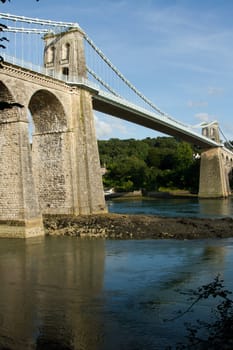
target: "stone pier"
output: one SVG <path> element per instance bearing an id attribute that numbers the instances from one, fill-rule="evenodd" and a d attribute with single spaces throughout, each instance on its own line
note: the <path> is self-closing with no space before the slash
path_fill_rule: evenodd
<path id="1" fill-rule="evenodd" d="M 231 193 L 229 183 L 229 178 L 227 169 L 226 164 L 226 160 L 228 160 L 227 152 L 226 148 L 225 151 L 221 146 L 216 148 L 210 149 L 202 152 L 201 157 L 200 178 L 199 187 L 199 191 L 198 196 L 201 198 L 221 198 L 228 197 Z"/>
<path id="2" fill-rule="evenodd" d="M 0 119 L 0 237 L 14 237 L 21 238 L 32 237 L 44 234 L 41 211 L 40 211 L 35 188 L 32 171 L 32 165 L 28 131 L 28 122 L 23 108 L 14 107 L 10 109 L 1 110 Z M 4 86 L 0 84 L 1 91 L 0 98 L 11 103 L 13 99 L 9 99 L 10 94 Z"/>

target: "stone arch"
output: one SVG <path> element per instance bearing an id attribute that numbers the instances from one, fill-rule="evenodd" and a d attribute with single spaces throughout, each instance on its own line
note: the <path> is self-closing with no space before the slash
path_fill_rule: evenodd
<path id="1" fill-rule="evenodd" d="M 65 131 L 67 127 L 67 121 L 63 106 L 56 96 L 50 92 L 46 90 L 39 90 L 33 94 L 29 103 L 29 109 L 33 117 L 33 121 L 35 126 L 35 134 L 40 133 L 45 133 L 58 132 Z"/>
<path id="2" fill-rule="evenodd" d="M 1 110 L 0 120 L 1 122 L 5 122 L 9 121 L 9 123 L 11 119 L 16 120 L 14 119 L 18 120 L 19 116 L 19 109 L 18 107 L 14 107 L 9 109 L 7 107 L 5 110 L 5 108 Z M 12 94 L 7 86 L 1 81 L 0 82 L 0 102 L 7 103 L 12 103 L 16 102 Z"/>
<path id="3" fill-rule="evenodd" d="M 35 132 L 32 138 L 32 149 L 33 171 L 41 209 L 43 214 L 65 214 L 70 212 L 72 205 L 70 196 L 72 187 L 70 153 L 70 133 L 67 127 L 67 120 L 62 103 L 54 94 L 46 90 L 39 90 L 33 94 L 29 103 L 29 109 L 31 113 L 35 128 Z"/>
<path id="4" fill-rule="evenodd" d="M 12 95 L 7 86 L 1 81 L 0 82 L 0 99 L 1 103 L 3 101 L 10 103 L 11 102 L 15 102 L 15 100 L 14 100 Z"/>

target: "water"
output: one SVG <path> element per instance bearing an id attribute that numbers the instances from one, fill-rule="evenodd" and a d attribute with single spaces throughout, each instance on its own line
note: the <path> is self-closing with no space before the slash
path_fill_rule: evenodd
<path id="1" fill-rule="evenodd" d="M 47 237 L 38 239 L 20 240 L 0 239 L 0 350 L 143 350 L 165 349 L 169 345 L 174 346 L 179 341 L 185 342 L 185 321 L 194 322 L 197 318 L 208 319 L 211 301 L 207 300 L 196 307 L 193 313 L 187 314 L 183 317 L 169 322 L 164 320 L 173 318 L 179 310 L 185 310 L 189 304 L 186 297 L 179 292 L 211 282 L 219 274 L 223 277 L 227 288 L 233 292 L 232 268 L 233 264 L 233 239 L 179 241 L 173 240 L 105 241 L 101 239 L 81 239 L 73 237 Z M 232 199 L 220 200 L 203 200 L 187 199 L 120 200 L 108 202 L 109 210 L 113 212 L 147 214 L 169 216 L 213 217 L 233 216 Z"/>
<path id="2" fill-rule="evenodd" d="M 0 349 L 21 350 L 33 349 L 46 350 L 57 349 L 82 350 L 141 350 L 164 349 L 168 344 L 173 345 L 184 338 L 185 332 L 183 325 L 184 321 L 207 317 L 210 304 L 208 300 L 197 307 L 195 312 L 175 321 L 165 323 L 164 319 L 173 317 L 175 311 L 184 310 L 189 304 L 184 296 L 177 291 L 196 287 L 213 280 L 219 272 L 225 279 L 227 288 L 233 290 L 232 270 L 233 262 L 233 239 L 216 240 L 176 241 L 169 240 L 109 241 L 68 237 L 27 239 L 27 241 L 2 239 L 0 247 Z"/>
<path id="3" fill-rule="evenodd" d="M 175 198 L 137 199 L 118 199 L 107 201 L 108 208 L 109 212 L 112 212 L 124 214 L 141 214 L 161 216 L 174 217 L 189 217 L 210 218 L 233 217 L 233 198 L 231 197 L 224 199 L 211 199 L 185 198 Z"/>

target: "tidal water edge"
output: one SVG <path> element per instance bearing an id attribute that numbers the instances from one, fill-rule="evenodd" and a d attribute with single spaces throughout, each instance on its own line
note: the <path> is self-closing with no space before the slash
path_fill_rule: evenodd
<path id="1" fill-rule="evenodd" d="M 207 300 L 199 305 L 195 310 L 184 317 L 173 321 L 164 321 L 173 318 L 177 311 L 185 309 L 189 304 L 186 297 L 180 292 L 210 282 L 219 274 L 224 278 L 226 287 L 233 291 L 232 271 L 233 259 L 233 239 L 183 240 L 122 240 L 82 239 L 74 237 L 46 237 L 37 239 L 21 240 L 2 239 L 0 246 L 0 349 L 10 350 L 40 349 L 105 350 L 114 349 L 140 350 L 164 349 L 169 345 L 174 346 L 179 341 L 185 341 L 185 333 L 184 322 L 208 318 L 211 301 Z"/>
<path id="2" fill-rule="evenodd" d="M 225 199 L 209 199 L 187 198 L 145 198 L 131 199 L 122 197 L 115 200 L 111 200 L 107 202 L 109 212 L 124 214 L 140 214 L 161 216 L 170 217 L 185 217 L 208 218 L 216 218 L 233 217 L 233 197 L 229 197 Z"/>

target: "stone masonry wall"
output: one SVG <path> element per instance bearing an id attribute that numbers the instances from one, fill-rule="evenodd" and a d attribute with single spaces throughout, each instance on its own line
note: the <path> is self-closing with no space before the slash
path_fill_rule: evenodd
<path id="1" fill-rule="evenodd" d="M 21 149 L 27 153 L 28 165 L 31 160 L 31 153 L 27 151 L 30 147 L 28 138 L 27 105 L 30 109 L 35 125 L 35 132 L 33 138 L 32 154 L 33 162 L 33 174 L 30 179 L 35 183 L 42 212 L 48 214 L 88 214 L 102 212 L 106 210 L 99 159 L 93 116 L 91 93 L 87 91 L 82 91 L 79 87 L 69 86 L 56 80 L 25 71 L 24 69 L 7 66 L 6 69 L 0 71 L 0 80 L 9 90 L 17 92 L 17 101 L 25 106 L 24 113 L 24 140 L 25 144 Z M 29 199 L 32 191 L 28 177 L 24 176 Z M 15 178 L 19 185 L 17 189 L 22 190 L 20 183 L 21 179 L 16 176 Z M 1 137 L 6 137 L 5 132 L 1 132 Z M 3 163 L 7 163 L 7 155 Z M 14 191 L 15 199 L 17 196 L 16 191 Z"/>
<path id="2" fill-rule="evenodd" d="M 208 150 L 202 153 L 201 158 L 200 178 L 199 187 L 199 192 L 198 196 L 202 198 L 217 198 L 226 197 L 230 194 L 229 191 L 230 187 L 229 186 L 229 180 L 228 175 L 225 170 L 225 166 L 223 158 L 223 152 L 220 147 Z"/>
<path id="3" fill-rule="evenodd" d="M 0 174 L 0 198 L 1 204 L 0 215 L 0 219 L 15 219 L 19 220 L 24 218 L 22 196 L 22 190 L 23 192 L 20 176 L 20 155 L 18 126 L 15 122 L 15 124 L 0 124 L 0 157 L 1 161 Z"/>
<path id="4" fill-rule="evenodd" d="M 91 213 L 100 213 L 106 210 L 105 204 L 105 200 L 103 190 L 102 177 L 100 171 L 100 164 L 97 141 L 96 138 L 94 122 L 92 103 L 91 96 L 89 92 L 85 91 L 81 91 L 80 95 L 81 101 L 80 106 L 81 106 L 80 110 L 81 114 L 80 119 L 79 129 L 82 130 L 81 137 L 83 137 L 83 143 L 85 146 L 84 158 L 84 162 L 86 170 L 87 184 L 89 192 L 89 204 Z"/>
<path id="5" fill-rule="evenodd" d="M 43 213 L 57 214 L 55 213 L 71 214 L 73 213 L 72 178 L 72 173 L 69 154 L 70 152 L 70 132 L 65 133 L 54 133 L 38 135 L 33 135 L 33 169 L 40 206 Z"/>

